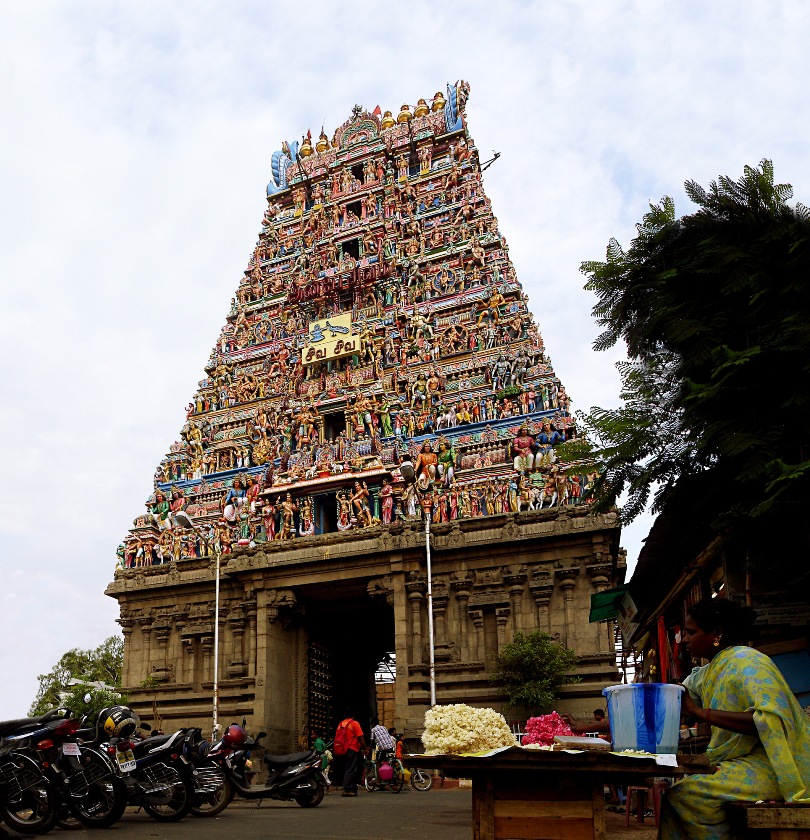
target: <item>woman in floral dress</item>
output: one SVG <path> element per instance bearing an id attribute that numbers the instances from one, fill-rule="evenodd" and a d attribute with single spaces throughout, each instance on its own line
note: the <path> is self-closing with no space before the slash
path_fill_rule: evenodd
<path id="1" fill-rule="evenodd" d="M 686 644 L 692 657 L 710 660 L 709 664 L 695 669 L 684 682 L 683 712 L 712 726 L 712 735 L 706 756 L 719 767 L 715 774 L 697 774 L 679 781 L 667 793 L 662 804 L 660 835 L 661 840 L 720 840 L 735 836 L 727 820 L 726 803 L 770 799 L 810 804 L 810 721 L 770 657 L 744 644 L 749 637 L 755 614 L 751 609 L 717 597 L 697 603 L 691 609 L 684 624 Z"/>

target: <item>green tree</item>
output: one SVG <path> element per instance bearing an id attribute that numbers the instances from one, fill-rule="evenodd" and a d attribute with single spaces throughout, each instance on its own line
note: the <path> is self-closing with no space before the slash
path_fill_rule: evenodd
<path id="1" fill-rule="evenodd" d="M 62 706 L 84 710 L 84 704 L 79 702 L 85 693 L 99 693 L 99 701 L 107 694 L 91 684 L 99 683 L 116 688 L 120 686 L 123 664 L 123 639 L 118 636 L 111 636 L 95 649 L 89 650 L 71 649 L 64 654 L 50 672 L 39 676 L 39 688 L 29 713 L 33 715 L 43 714 L 51 709 Z M 73 679 L 82 681 L 83 685 L 71 685 Z M 68 699 L 73 700 L 74 706 L 69 705 Z M 110 703 L 103 702 L 99 708 Z"/>
<path id="2" fill-rule="evenodd" d="M 629 360 L 620 366 L 623 405 L 615 410 L 595 408 L 579 417 L 586 433 L 563 456 L 590 458 L 601 471 L 595 490 L 598 508 L 607 509 L 625 492 L 624 522 L 633 519 L 652 500 L 653 513 L 669 507 L 698 514 L 719 533 L 761 537 L 785 523 L 791 513 L 801 512 L 810 500 L 810 213 L 800 202 L 791 208 L 792 187 L 774 183 L 773 163 L 764 159 L 757 168 L 746 167 L 740 181 L 722 177 L 705 189 L 691 180 L 684 185 L 688 196 L 700 209 L 677 219 L 673 201 L 666 196 L 645 215 L 627 251 L 611 239 L 604 262 L 586 262 L 581 267 L 598 299 L 593 314 L 604 330 L 593 346 L 600 351 L 625 341 Z"/>
<path id="3" fill-rule="evenodd" d="M 578 660 L 575 652 L 556 643 L 550 634 L 534 629 L 528 634 L 517 632 L 511 642 L 505 645 L 496 658 L 496 667 L 490 677 L 492 682 L 505 688 L 511 707 L 520 706 L 536 712 L 547 712 L 552 709 L 558 690 L 564 685 L 577 682 L 579 678 L 569 675 Z"/>

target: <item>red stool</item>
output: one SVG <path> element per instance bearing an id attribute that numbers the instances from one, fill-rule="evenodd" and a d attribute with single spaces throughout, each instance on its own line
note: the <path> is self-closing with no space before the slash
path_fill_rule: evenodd
<path id="1" fill-rule="evenodd" d="M 636 818 L 638 822 L 644 822 L 644 812 L 647 801 L 651 798 L 656 828 L 659 826 L 660 814 L 660 800 L 662 791 L 668 787 L 669 783 L 665 781 L 655 781 L 652 785 L 646 786 L 628 786 L 626 793 L 625 812 L 625 825 L 629 827 L 632 793 L 636 792 Z"/>

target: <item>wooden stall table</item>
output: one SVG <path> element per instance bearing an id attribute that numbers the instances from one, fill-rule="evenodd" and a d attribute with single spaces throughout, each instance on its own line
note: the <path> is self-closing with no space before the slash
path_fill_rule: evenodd
<path id="1" fill-rule="evenodd" d="M 661 766 L 655 759 L 592 751 L 552 751 L 513 747 L 479 756 L 433 755 L 404 756 L 403 761 L 407 767 L 442 770 L 449 778 L 470 778 L 473 784 L 472 819 L 472 840 L 605 840 L 605 806 L 603 788 L 604 784 L 647 784 L 650 777 L 679 777 L 685 774 L 715 772 L 705 756 L 677 755 L 677 766 Z"/>

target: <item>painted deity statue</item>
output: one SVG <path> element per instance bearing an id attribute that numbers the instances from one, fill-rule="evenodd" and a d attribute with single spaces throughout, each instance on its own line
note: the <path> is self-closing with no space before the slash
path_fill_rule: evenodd
<path id="1" fill-rule="evenodd" d="M 288 492 L 284 501 L 281 505 L 281 527 L 276 538 L 282 540 L 295 538 L 294 515 L 298 510 L 298 505 L 294 502 L 290 493 Z"/>
<path id="2" fill-rule="evenodd" d="M 535 467 L 535 456 L 534 451 L 536 447 L 536 443 L 535 439 L 529 432 L 528 428 L 525 424 L 520 427 L 517 435 L 512 441 L 512 453 L 514 457 L 513 465 L 516 472 L 529 472 Z"/>
<path id="3" fill-rule="evenodd" d="M 422 474 L 426 475 L 429 481 L 435 481 L 437 476 L 438 455 L 432 451 L 432 447 L 429 441 L 425 442 L 414 466 L 415 474 L 418 480 Z"/>
<path id="4" fill-rule="evenodd" d="M 390 483 L 387 479 L 383 479 L 379 494 L 382 501 L 382 524 L 391 524 L 394 502 L 393 493 L 393 489 Z"/>
<path id="5" fill-rule="evenodd" d="M 438 445 L 437 462 L 438 475 L 446 487 L 450 486 L 454 478 L 455 472 L 455 452 L 447 441 L 441 439 Z"/>
<path id="6" fill-rule="evenodd" d="M 267 541 L 272 541 L 276 535 L 276 518 L 278 510 L 277 505 L 273 503 L 268 496 L 262 508 L 262 521 Z"/>
<path id="7" fill-rule="evenodd" d="M 356 517 L 360 526 L 367 526 L 372 524 L 372 517 L 369 504 L 369 492 L 365 482 L 356 481 L 354 484 L 354 491 L 351 496 L 351 501 L 356 511 Z"/>

